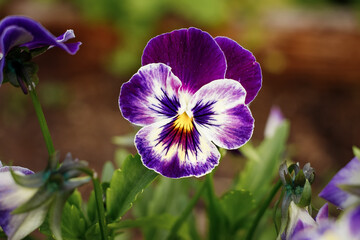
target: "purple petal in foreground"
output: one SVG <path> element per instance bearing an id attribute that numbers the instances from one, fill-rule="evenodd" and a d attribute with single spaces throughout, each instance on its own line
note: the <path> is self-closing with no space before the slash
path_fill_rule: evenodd
<path id="1" fill-rule="evenodd" d="M 208 33 L 195 28 L 190 28 L 188 29 L 182 29 L 160 35 L 150 40 L 144 50 L 142 58 L 142 64 L 145 65 L 151 63 L 163 63 L 171 67 L 173 72 L 181 81 L 184 89 L 191 93 L 195 93 L 202 86 L 216 79 L 221 79 L 225 78 L 226 64 L 225 56 L 216 42 Z"/>
<path id="2" fill-rule="evenodd" d="M 149 64 L 140 68 L 138 72 L 126 83 L 123 84 L 121 88 L 119 100 L 119 106 L 123 116 L 133 124 L 142 125 L 140 126 L 151 124 L 157 121 L 174 117 L 177 113 L 180 106 L 178 98 L 178 90 L 181 86 L 180 80 L 171 72 L 171 68 L 164 64 L 158 63 L 156 64 Z"/>
<path id="3" fill-rule="evenodd" d="M 360 160 L 355 157 L 333 177 L 326 187 L 320 192 L 319 196 L 323 198 L 333 204 L 343 209 L 355 203 L 360 201 L 359 197 L 346 192 L 339 188 L 338 186 L 344 184 L 360 184 Z"/>
<path id="4" fill-rule="evenodd" d="M 248 107 L 244 104 L 246 92 L 240 83 L 236 81 L 227 79 L 215 80 L 199 89 L 192 98 L 189 104 L 189 108 L 192 112 L 195 124 L 199 132 L 205 136 L 217 146 L 228 149 L 234 149 L 238 148 L 248 141 L 252 135 L 254 126 L 254 120 Z"/>
<path id="5" fill-rule="evenodd" d="M 183 124 L 185 120 L 177 120 L 176 118 L 171 120 L 164 120 L 142 128 L 137 134 L 135 138 L 135 143 L 144 165 L 164 176 L 172 178 L 178 178 L 194 176 L 199 177 L 209 173 L 214 167 L 218 165 L 220 154 L 214 144 L 207 140 L 204 136 L 200 135 L 191 123 Z"/>
<path id="6" fill-rule="evenodd" d="M 227 63 L 227 69 L 225 78 L 232 79 L 239 81 L 245 89 L 247 93 L 246 97 L 245 104 L 249 104 L 256 96 L 260 89 L 262 84 L 262 78 L 260 66 L 251 52 L 243 48 L 237 43 L 233 40 L 226 37 L 216 37 L 215 39 L 221 48 L 225 55 Z"/>

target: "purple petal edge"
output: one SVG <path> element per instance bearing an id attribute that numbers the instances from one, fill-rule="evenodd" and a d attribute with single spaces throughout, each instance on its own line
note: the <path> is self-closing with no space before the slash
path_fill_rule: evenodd
<path id="1" fill-rule="evenodd" d="M 360 170 L 360 162 L 355 156 L 348 164 L 338 171 L 328 184 L 318 195 L 323 198 L 329 202 L 343 209 L 347 207 L 355 202 L 357 198 L 354 196 L 340 189 L 337 185 L 344 184 L 351 184 L 351 179 L 353 175 L 359 174 Z"/>
<path id="2" fill-rule="evenodd" d="M 262 84 L 262 77 L 260 65 L 256 60 L 252 53 L 239 45 L 238 43 L 231 39 L 226 37 L 216 37 L 215 39 L 217 43 L 221 49 L 224 53 L 226 58 L 227 64 L 226 78 L 231 79 L 237 80 L 242 84 L 245 89 L 247 93 L 245 104 L 249 104 L 256 96 L 260 89 Z"/>

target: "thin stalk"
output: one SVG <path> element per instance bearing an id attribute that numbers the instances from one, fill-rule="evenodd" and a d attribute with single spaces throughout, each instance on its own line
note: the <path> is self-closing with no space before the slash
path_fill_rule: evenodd
<path id="1" fill-rule="evenodd" d="M 51 156 L 54 154 L 55 150 L 54 148 L 52 139 L 48 128 L 44 114 L 39 100 L 36 93 L 35 88 L 34 88 L 29 91 L 34 107 L 40 126 L 45 142 L 47 150 L 48 150 L 49 156 Z"/>
<path id="2" fill-rule="evenodd" d="M 107 228 L 105 216 L 105 212 L 102 197 L 102 190 L 98 178 L 92 177 L 92 181 L 93 183 L 97 209 L 99 224 L 102 240 L 107 240 L 108 233 Z"/>
<path id="3" fill-rule="evenodd" d="M 187 218 L 198 201 L 207 185 L 206 181 L 204 181 L 198 190 L 195 195 L 186 207 L 185 209 L 174 224 L 173 225 L 167 238 L 168 240 L 175 239 L 175 237 L 178 231 Z"/>
<path id="4" fill-rule="evenodd" d="M 219 205 L 218 200 L 215 194 L 214 188 L 213 177 L 213 172 L 206 176 L 207 195 L 208 201 L 207 211 L 209 222 L 208 232 L 208 236 L 209 240 L 216 240 L 221 239 L 221 238 L 220 234 L 224 231 L 220 230 L 223 228 L 223 221 L 222 217 L 219 213 L 220 206 Z"/>
<path id="5" fill-rule="evenodd" d="M 251 240 L 253 237 L 253 235 L 258 225 L 266 210 L 272 201 L 274 197 L 280 188 L 281 188 L 282 184 L 281 180 L 279 180 L 273 188 L 270 193 L 268 197 L 263 203 L 257 214 L 253 223 L 246 237 L 246 240 Z"/>

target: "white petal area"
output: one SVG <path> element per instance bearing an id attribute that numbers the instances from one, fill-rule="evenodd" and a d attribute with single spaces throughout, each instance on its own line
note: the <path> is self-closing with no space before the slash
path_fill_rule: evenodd
<path id="1" fill-rule="evenodd" d="M 125 118 L 134 124 L 142 126 L 148 125 L 161 120 L 167 119 L 176 115 L 180 107 L 180 103 L 178 99 L 178 90 L 181 86 L 181 82 L 171 71 L 170 67 L 161 63 L 153 63 L 141 67 L 137 73 L 127 82 L 122 85 L 119 100 L 119 106 L 122 113 Z"/>
<path id="2" fill-rule="evenodd" d="M 194 119 L 195 124 L 200 133 L 204 135 L 210 140 L 220 147 L 228 149 L 234 149 L 238 148 L 247 142 L 252 136 L 254 125 L 254 120 L 248 107 L 245 103 L 246 91 L 240 83 L 234 80 L 228 79 L 222 79 L 213 81 L 203 86 L 194 94 L 187 107 L 187 111 Z"/>
<path id="3" fill-rule="evenodd" d="M 135 138 L 135 144 L 145 166 L 155 171 L 164 176 L 172 178 L 178 178 L 194 176 L 199 177 L 209 173 L 214 167 L 218 165 L 220 154 L 215 145 L 198 133 L 196 129 L 186 133 L 176 130 L 173 125 L 174 119 L 158 122 L 143 128 L 138 132 Z"/>
<path id="4" fill-rule="evenodd" d="M 44 221 L 47 214 L 48 206 L 50 204 L 44 204 L 44 205 L 31 211 L 26 213 L 13 215 L 11 219 L 10 224 L 13 228 L 15 230 L 9 234 L 9 240 L 19 240 L 30 234 L 32 232 L 41 226 L 41 225 Z"/>
<path id="5" fill-rule="evenodd" d="M 306 209 L 298 207 L 294 202 L 291 202 L 289 208 L 289 221 L 287 226 L 286 235 L 286 239 L 291 239 L 294 233 L 296 226 L 297 225 L 300 220 L 305 228 L 310 227 L 316 227 L 317 225 L 315 221 L 310 215 Z"/>
<path id="6" fill-rule="evenodd" d="M 6 171 L 8 172 L 0 172 L 0 192 L 2 193 L 0 197 L 0 210 L 9 209 L 15 208 L 21 205 L 27 201 L 36 193 L 37 189 L 26 188 L 21 186 L 17 185 L 13 179 L 10 172 Z M 14 172 L 19 175 L 25 175 L 20 172 Z"/>

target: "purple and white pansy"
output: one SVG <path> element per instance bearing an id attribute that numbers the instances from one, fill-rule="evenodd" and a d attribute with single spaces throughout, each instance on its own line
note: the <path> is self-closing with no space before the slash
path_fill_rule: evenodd
<path id="1" fill-rule="evenodd" d="M 360 240 L 360 206 L 356 206 L 347 209 L 336 221 L 331 219 L 325 220 L 312 227 L 307 228 L 302 231 L 298 231 L 291 240 L 354 240 Z"/>
<path id="2" fill-rule="evenodd" d="M 78 51 L 81 42 L 65 43 L 67 41 L 75 37 L 73 30 L 68 30 L 58 38 L 53 35 L 39 23 L 30 18 L 21 16 L 8 16 L 0 21 L 0 86 L 4 78 L 3 71 L 6 65 L 7 57 L 8 53 L 13 49 L 17 47 L 26 47 L 30 50 L 39 48 L 46 47 L 50 48 L 55 46 L 60 48 L 73 55 Z"/>
<path id="3" fill-rule="evenodd" d="M 23 238 L 40 226 L 46 217 L 47 209 L 45 205 L 29 212 L 18 214 L 12 214 L 13 210 L 25 203 L 34 196 L 38 189 L 36 188 L 26 188 L 16 184 L 10 172 L 10 168 L 2 165 L 0 161 L 0 226 L 8 237 L 9 240 L 18 240 Z M 20 167 L 11 167 L 12 171 L 18 175 L 26 175 L 33 174 L 33 171 Z"/>
<path id="4" fill-rule="evenodd" d="M 324 189 L 320 192 L 319 196 L 323 198 L 333 204 L 343 209 L 344 209 L 355 204 L 360 204 L 360 199 L 359 195 L 360 191 L 360 160 L 356 157 L 355 157 L 344 167 L 335 175 Z M 345 186 L 354 186 L 357 190 L 358 194 L 354 194 L 349 191 L 345 191 Z"/>
<path id="5" fill-rule="evenodd" d="M 254 126 L 254 120 L 250 111 L 248 105 L 255 97 L 260 89 L 262 80 L 260 67 L 252 53 L 243 48 L 234 41 L 225 37 L 212 37 L 208 33 L 195 28 L 177 30 L 160 35 L 150 40 L 144 50 L 142 58 L 142 66 L 132 78 L 122 86 L 119 98 L 119 106 L 123 116 L 132 123 L 143 127 L 137 134 L 135 138 L 135 144 L 145 166 L 167 177 L 178 178 L 193 176 L 199 177 L 210 172 L 219 162 L 220 154 L 216 146 L 228 149 L 234 149 L 238 148 L 248 141 L 252 135 Z"/>

